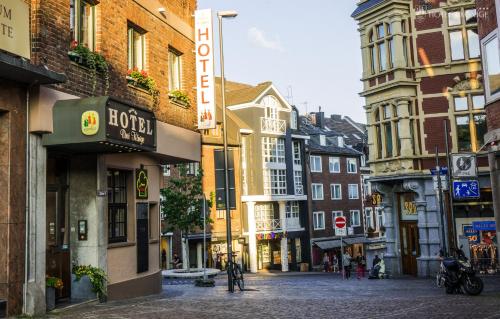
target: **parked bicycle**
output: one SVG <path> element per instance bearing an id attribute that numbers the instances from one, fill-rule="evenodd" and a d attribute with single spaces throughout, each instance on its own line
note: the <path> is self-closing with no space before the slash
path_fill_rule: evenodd
<path id="1" fill-rule="evenodd" d="M 245 287 L 244 281 L 242 268 L 241 267 L 235 260 L 236 255 L 233 252 L 232 259 L 233 259 L 232 266 L 232 277 L 233 291 L 236 284 L 237 285 L 241 292 L 242 291 L 244 290 L 244 285 Z"/>

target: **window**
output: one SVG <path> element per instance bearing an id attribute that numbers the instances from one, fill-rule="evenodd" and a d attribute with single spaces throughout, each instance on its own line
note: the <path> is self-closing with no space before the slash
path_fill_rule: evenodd
<path id="1" fill-rule="evenodd" d="M 112 170 L 108 170 L 107 175 L 108 199 L 108 243 L 127 242 L 127 171 Z"/>
<path id="2" fill-rule="evenodd" d="M 322 134 L 319 135 L 320 141 L 320 145 L 322 146 L 326 146 L 326 136 Z"/>
<path id="3" fill-rule="evenodd" d="M 455 111 L 463 111 L 468 110 L 468 108 L 467 97 L 455 97 L 454 100 L 455 107 Z"/>
<path id="4" fill-rule="evenodd" d="M 294 171 L 294 177 L 295 191 L 295 195 L 303 195 L 303 190 L 302 175 L 302 171 Z"/>
<path id="5" fill-rule="evenodd" d="M 483 95 L 478 95 L 466 94 L 463 96 L 454 97 L 455 111 L 455 122 L 458 151 L 476 152 L 483 146 L 483 138 L 486 133 L 487 127 L 486 129 L 484 106 L 485 103 Z"/>
<path id="6" fill-rule="evenodd" d="M 299 219 L 299 211 L 300 211 L 299 207 L 299 203 L 297 201 L 293 201 L 291 202 L 287 202 L 286 207 L 286 218 L 289 219 Z"/>
<path id="7" fill-rule="evenodd" d="M 323 211 L 319 211 L 321 212 L 313 212 L 313 224 L 314 230 L 320 230 L 325 229 L 325 216 Z"/>
<path id="8" fill-rule="evenodd" d="M 349 199 L 359 199 L 358 186 L 358 184 L 350 184 L 349 183 L 348 188 Z"/>
<path id="9" fill-rule="evenodd" d="M 340 158 L 336 157 L 329 157 L 329 169 L 330 173 L 339 173 L 340 171 Z"/>
<path id="10" fill-rule="evenodd" d="M 226 210 L 217 210 L 216 213 L 217 219 L 225 219 L 226 217 L 225 218 L 226 214 Z"/>
<path id="11" fill-rule="evenodd" d="M 263 98 L 261 104 L 265 106 L 265 117 L 271 119 L 278 119 L 278 109 L 280 105 L 280 104 L 277 99 L 274 96 L 268 95 L 267 96 Z"/>
<path id="12" fill-rule="evenodd" d="M 265 204 L 259 204 L 255 205 L 255 219 L 258 221 L 266 220 L 270 220 L 274 219 L 274 213 L 273 204 L 269 203 Z"/>
<path id="13" fill-rule="evenodd" d="M 215 149 L 214 152 L 215 176 L 215 205 L 217 210 L 222 210 L 226 209 L 226 202 L 225 179 L 224 156 L 224 151 L 221 149 Z M 236 190 L 235 185 L 234 162 L 234 155 L 233 150 L 229 149 L 228 152 L 228 161 L 227 165 L 228 167 L 229 197 L 230 209 L 236 209 Z"/>
<path id="14" fill-rule="evenodd" d="M 313 183 L 312 185 L 311 183 L 312 189 L 312 199 L 315 200 L 322 200 L 324 199 L 323 190 L 323 184 L 321 184 Z"/>
<path id="15" fill-rule="evenodd" d="M 365 208 L 365 224 L 368 230 L 369 227 L 370 228 L 374 229 L 373 218 L 373 210 L 370 206 L 370 208 Z"/>
<path id="16" fill-rule="evenodd" d="M 485 103 L 485 99 L 483 95 L 473 95 L 472 98 L 473 109 L 484 109 Z"/>
<path id="17" fill-rule="evenodd" d="M 143 70 L 146 68 L 145 39 L 145 32 L 134 26 L 129 26 L 128 31 L 128 69 L 134 69 Z"/>
<path id="18" fill-rule="evenodd" d="M 464 9 L 448 12 L 448 21 L 451 57 L 452 61 L 459 60 L 476 58 L 480 57 L 479 38 L 477 28 L 477 14 L 476 9 Z"/>
<path id="19" fill-rule="evenodd" d="M 70 0 L 70 28 L 73 40 L 77 41 L 78 43 L 83 45 L 93 51 L 95 50 L 95 7 L 88 2 L 83 0 Z"/>
<path id="20" fill-rule="evenodd" d="M 332 184 L 330 185 L 331 189 L 331 199 L 334 200 L 338 200 L 342 199 L 342 197 L 341 184 Z"/>
<path id="21" fill-rule="evenodd" d="M 337 217 L 343 217 L 343 211 L 332 211 L 332 225 L 334 230 L 335 228 L 335 221 Z"/>
<path id="22" fill-rule="evenodd" d="M 386 47 L 384 42 L 383 42 L 378 45 L 378 51 L 379 57 L 378 55 L 379 67 L 379 71 L 383 71 L 387 70 L 387 64 Z"/>
<path id="23" fill-rule="evenodd" d="M 321 156 L 315 156 L 311 155 L 310 157 L 311 167 L 311 172 L 322 172 L 322 169 Z"/>
<path id="24" fill-rule="evenodd" d="M 290 123 L 290 128 L 295 130 L 298 128 L 297 121 L 298 123 L 298 118 L 296 110 L 291 112 Z"/>
<path id="25" fill-rule="evenodd" d="M 286 195 L 287 191 L 286 186 L 286 170 L 276 169 L 267 169 L 263 171 L 264 173 L 264 193 L 267 195 Z"/>
<path id="26" fill-rule="evenodd" d="M 377 226 L 379 230 L 383 227 L 385 227 L 385 221 L 384 212 L 381 207 L 376 207 L 378 208 L 375 208 L 377 219 Z"/>
<path id="27" fill-rule="evenodd" d="M 262 142 L 264 162 L 267 163 L 285 163 L 285 142 L 283 138 L 262 137 Z"/>
<path id="28" fill-rule="evenodd" d="M 348 160 L 347 158 L 347 169 L 348 173 L 357 173 L 357 159 L 353 158 L 349 158 Z"/>
<path id="29" fill-rule="evenodd" d="M 353 227 L 357 227 L 361 226 L 360 215 L 360 211 L 358 210 L 351 210 L 350 213 L 350 226 Z"/>
<path id="30" fill-rule="evenodd" d="M 169 49 L 168 57 L 169 59 L 169 91 L 181 90 L 182 86 L 181 67 L 182 66 L 181 61 L 181 55 L 177 50 Z"/>
<path id="31" fill-rule="evenodd" d="M 485 81 L 486 94 L 488 101 L 498 98 L 500 95 L 500 54 L 499 45 L 498 34 L 496 32 L 482 40 L 482 49 L 484 56 L 483 55 L 485 77 L 486 77 Z"/>
<path id="32" fill-rule="evenodd" d="M 293 151 L 294 165 L 301 165 L 301 155 L 300 142 L 296 141 L 295 141 L 293 143 Z"/>
<path id="33" fill-rule="evenodd" d="M 161 166 L 163 167 L 163 176 L 167 177 L 170 176 L 171 176 L 171 166 L 169 165 L 165 165 Z"/>
<path id="34" fill-rule="evenodd" d="M 372 74 L 379 72 L 383 72 L 394 66 L 395 56 L 395 46 L 392 27 L 389 23 L 382 23 L 375 26 L 369 33 L 369 41 L 370 43 L 368 47 L 370 62 L 370 70 Z M 372 35 L 376 33 L 376 38 Z"/>

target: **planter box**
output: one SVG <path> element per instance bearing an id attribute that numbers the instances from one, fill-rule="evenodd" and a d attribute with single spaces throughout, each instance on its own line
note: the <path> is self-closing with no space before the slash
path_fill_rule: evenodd
<path id="1" fill-rule="evenodd" d="M 56 301 L 55 292 L 55 288 L 53 287 L 46 287 L 46 310 L 49 311 L 55 309 L 55 299 Z"/>
<path id="2" fill-rule="evenodd" d="M 71 274 L 71 281 L 72 279 L 71 288 L 71 301 L 83 301 L 95 299 L 97 298 L 96 294 L 92 290 L 92 285 L 88 276 L 84 276 L 78 281 L 76 281 L 76 276 L 73 274 Z"/>
<path id="3" fill-rule="evenodd" d="M 170 98 L 171 102 L 179 105 L 185 108 L 187 108 L 191 105 L 190 104 L 172 95 L 169 95 L 169 100 Z"/>
<path id="4" fill-rule="evenodd" d="M 83 65 L 83 58 L 78 54 L 71 51 L 69 51 L 68 54 L 69 59 L 74 62 L 78 64 Z"/>

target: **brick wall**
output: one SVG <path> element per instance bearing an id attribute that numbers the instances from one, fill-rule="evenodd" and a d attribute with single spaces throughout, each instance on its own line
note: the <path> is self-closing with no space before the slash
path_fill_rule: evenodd
<path id="1" fill-rule="evenodd" d="M 479 37 L 482 39 L 492 31 L 497 28 L 497 20 L 495 4 L 495 0 L 476 0 L 476 4 L 478 13 L 478 25 Z"/>
<path id="2" fill-rule="evenodd" d="M 440 32 L 433 32 L 431 33 L 419 34 L 416 39 L 417 47 L 418 60 L 421 65 L 442 63 L 445 62 L 446 55 L 445 50 L 445 44 L 443 34 Z"/>
<path id="3" fill-rule="evenodd" d="M 162 121 L 189 129 L 194 129 L 196 117 L 195 74 L 194 43 L 183 35 L 148 11 L 134 0 L 125 0 L 121 1 L 101 1 L 96 7 L 96 50 L 105 57 L 109 65 L 109 87 L 108 94 L 140 106 L 153 108 L 153 97 L 145 91 L 129 86 L 126 81 L 127 65 L 127 22 L 133 23 L 146 31 L 146 71 L 155 80 L 160 93 L 160 102 L 155 111 L 157 118 Z M 89 70 L 71 62 L 67 55 L 72 37 L 70 30 L 70 13 L 69 0 L 32 0 L 32 33 L 33 63 L 45 65 L 54 71 L 66 73 L 68 80 L 65 84 L 58 86 L 59 90 L 83 97 L 105 95 L 105 83 L 103 75 L 97 74 L 96 92 L 92 92 L 92 80 L 89 74 Z M 169 45 L 182 53 L 182 87 L 192 101 L 191 107 L 185 108 L 170 102 L 168 95 L 168 51 Z M 171 1 L 161 0 L 162 5 L 166 8 L 169 14 L 176 14 L 188 24 L 192 26 L 194 22 L 191 15 L 196 7 L 196 0 L 179 0 Z"/>
<path id="4" fill-rule="evenodd" d="M 493 102 L 495 103 L 490 104 L 486 107 L 487 121 L 488 131 L 492 131 L 496 129 L 500 129 L 500 101 Z"/>

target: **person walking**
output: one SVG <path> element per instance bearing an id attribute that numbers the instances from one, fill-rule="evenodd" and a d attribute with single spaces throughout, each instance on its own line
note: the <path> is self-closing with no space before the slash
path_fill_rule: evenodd
<path id="1" fill-rule="evenodd" d="M 333 256 L 332 260 L 332 264 L 333 272 L 338 272 L 339 270 L 339 263 L 338 258 L 336 252 Z"/>
<path id="2" fill-rule="evenodd" d="M 348 279 L 350 278 L 351 272 L 351 262 L 352 258 L 348 251 L 346 250 L 343 255 L 342 260 L 343 270 L 345 274 L 345 278 Z"/>
<path id="3" fill-rule="evenodd" d="M 327 272 L 329 271 L 329 257 L 327 253 L 325 251 L 323 258 L 323 262 L 324 270 L 322 271 Z"/>

